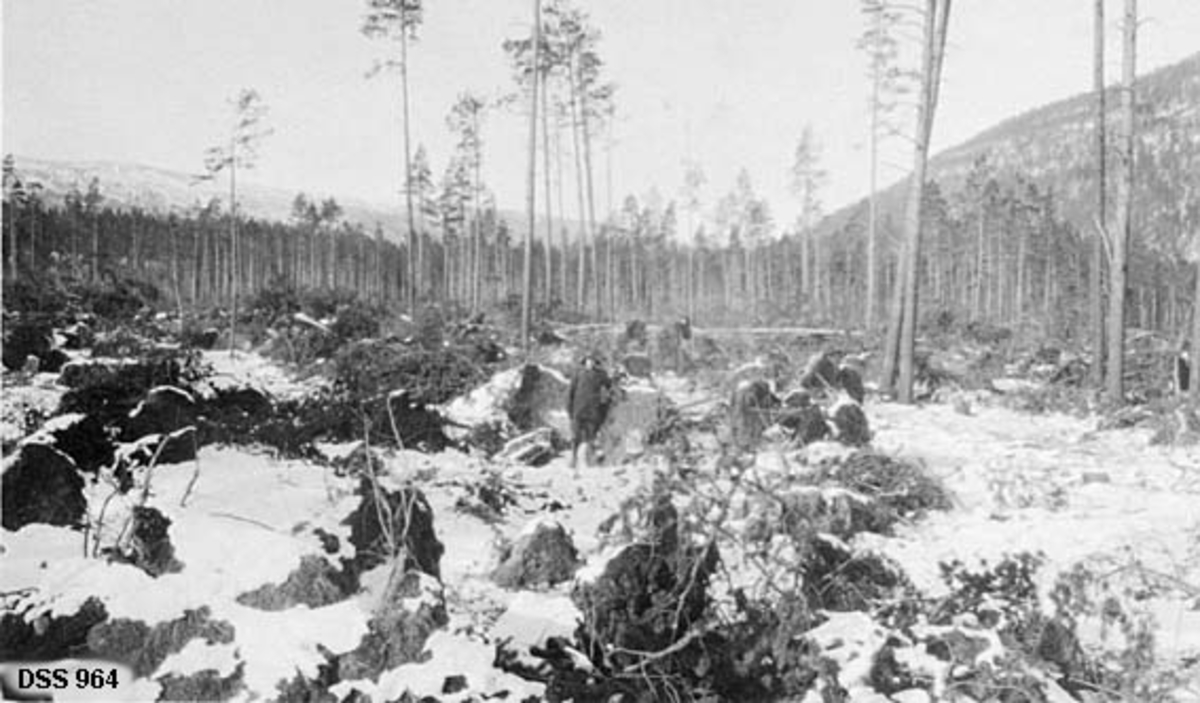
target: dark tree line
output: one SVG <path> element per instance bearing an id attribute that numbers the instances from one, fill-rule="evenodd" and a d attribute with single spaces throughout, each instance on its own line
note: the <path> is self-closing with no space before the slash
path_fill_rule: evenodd
<path id="1" fill-rule="evenodd" d="M 243 218 L 238 233 L 239 256 L 234 258 L 227 213 L 217 201 L 166 215 L 137 207 L 118 207 L 105 199 L 101 184 L 93 182 L 52 203 L 30 184 L 6 190 L 2 243 L 6 280 L 37 279 L 52 270 L 95 282 L 114 274 L 143 280 L 157 286 L 173 305 L 224 306 L 231 304 L 235 279 L 246 296 L 272 285 L 353 290 L 364 299 L 385 304 L 403 305 L 409 249 L 374 229 L 345 221 L 337 202 L 297 196 L 289 223 Z M 641 203 L 632 196 L 624 200 L 621 212 L 598 227 L 591 251 L 580 252 L 580 238 L 562 238 L 549 251 L 555 282 L 546 296 L 546 241 L 535 241 L 531 251 L 536 307 L 596 319 L 591 300 L 574 301 L 580 255 L 594 253 L 600 263 L 595 281 L 602 302 L 598 319 L 619 320 L 634 316 L 663 319 L 693 310 L 701 325 L 791 324 L 856 327 L 867 309 L 868 208 L 866 203 L 820 237 L 821 266 L 802 266 L 809 239 L 791 232 L 775 239 L 764 235 L 770 219 L 753 198 L 724 216 L 722 232 L 709 234 L 700 227 L 693 244 L 680 237 L 676 203 Z M 975 321 L 1022 329 L 1038 335 L 1082 340 L 1088 332 L 1092 241 L 1061 213 L 1060 197 L 1025 176 L 1002 174 L 981 157 L 959 188 L 946 193 L 933 181 L 927 186 L 922 209 L 924 252 L 917 270 L 923 321 Z M 524 244 L 488 201 L 479 211 L 477 231 L 470 226 L 471 193 L 444 200 L 443 225 L 420 234 L 427 281 L 420 291 L 422 301 L 454 304 L 464 310 L 484 310 L 507 304 L 522 290 Z M 1126 312 L 1132 327 L 1176 332 L 1184 329 L 1191 314 L 1192 266 L 1158 247 L 1140 246 L 1131 248 Z M 878 290 L 891 291 L 897 274 L 899 223 L 884 217 L 878 224 L 881 242 Z"/>

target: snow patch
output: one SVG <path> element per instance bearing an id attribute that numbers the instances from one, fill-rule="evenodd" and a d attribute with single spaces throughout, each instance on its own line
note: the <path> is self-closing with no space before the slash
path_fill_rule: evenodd
<path id="1" fill-rule="evenodd" d="M 367 680 L 342 681 L 329 690 L 341 700 L 356 690 L 374 700 L 396 700 L 407 691 L 417 700 L 429 696 L 448 703 L 478 699 L 481 695 L 489 698 L 506 691 L 508 700 L 522 700 L 528 697 L 543 698 L 544 685 L 525 680 L 494 668 L 495 651 L 492 646 L 461 635 L 439 631 L 433 633 L 426 644 L 430 659 L 424 662 L 404 664 L 382 674 L 376 684 Z M 465 677 L 466 688 L 453 694 L 443 692 L 446 679 L 452 676 Z"/>
<path id="2" fill-rule="evenodd" d="M 232 674 L 240 661 L 237 655 L 238 648 L 236 644 L 209 644 L 200 637 L 187 642 L 182 650 L 167 657 L 151 677 L 155 679 L 172 674 L 186 677 L 207 670 L 215 671 L 219 677 L 226 678 Z"/>

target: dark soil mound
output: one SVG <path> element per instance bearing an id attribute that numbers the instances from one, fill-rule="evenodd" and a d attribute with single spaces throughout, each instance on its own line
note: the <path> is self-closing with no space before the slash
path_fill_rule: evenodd
<path id="1" fill-rule="evenodd" d="M 114 458 L 114 448 L 112 439 L 102 422 L 96 416 L 85 416 L 74 422 L 50 432 L 54 447 L 69 456 L 75 463 L 78 469 L 85 472 L 93 473 L 104 467 L 112 465 Z"/>
<path id="2" fill-rule="evenodd" d="M 57 372 L 66 359 L 61 353 L 53 353 L 53 329 L 48 319 L 27 319 L 5 326 L 3 341 L 3 349 L 2 362 L 5 368 L 14 371 L 22 370 L 25 366 L 27 359 L 32 356 L 39 360 L 38 371 Z"/>
<path id="3" fill-rule="evenodd" d="M 409 571 L 391 584 L 383 606 L 368 622 L 369 630 L 356 649 L 336 658 L 337 669 L 336 676 L 343 680 L 378 677 L 382 672 L 406 663 L 422 661 L 425 644 L 431 634 L 449 623 L 444 601 L 440 598 L 434 599 L 422 591 L 422 579 L 419 573 Z M 408 604 L 418 599 L 417 607 L 411 610 Z"/>
<path id="4" fill-rule="evenodd" d="M 838 368 L 836 383 L 838 387 L 842 389 L 857 403 L 862 404 L 865 398 L 865 387 L 860 373 L 855 368 L 843 365 Z"/>
<path id="5" fill-rule="evenodd" d="M 437 539 L 433 524 L 433 511 L 423 493 L 418 488 L 409 488 L 392 491 L 379 487 L 377 494 L 370 479 L 362 478 L 358 489 L 361 499 L 359 507 L 342 522 L 351 526 L 350 541 L 356 549 L 356 557 L 347 565 L 347 571 L 353 578 L 403 551 L 405 555 L 405 569 L 414 569 L 440 579 L 440 560 L 444 550 L 443 544 Z"/>
<path id="6" fill-rule="evenodd" d="M 843 444 L 857 447 L 864 446 L 870 442 L 871 434 L 865 413 L 859 404 L 851 402 L 841 402 L 834 407 L 832 415 L 832 421 L 837 430 L 837 440 Z"/>
<path id="7" fill-rule="evenodd" d="M 51 446 L 35 443 L 22 445 L 18 458 L 4 470 L 2 482 L 2 522 L 4 529 L 15 531 L 30 523 L 40 523 L 76 527 L 83 525 L 87 504 L 83 495 L 84 481 L 70 457 Z"/>
<path id="8" fill-rule="evenodd" d="M 572 579 L 578 564 L 578 555 L 570 536 L 560 524 L 551 526 L 539 524 L 533 533 L 521 536 L 502 556 L 501 563 L 493 573 L 493 580 L 499 585 L 506 588 L 525 588 L 538 585 L 553 585 Z"/>
<path id="9" fill-rule="evenodd" d="M 314 555 L 302 557 L 300 564 L 281 585 L 267 584 L 238 596 L 237 601 L 245 606 L 268 611 L 281 611 L 301 604 L 314 608 L 338 602 L 346 598 L 347 594 L 343 587 L 341 574 L 325 559 Z"/>
<path id="10" fill-rule="evenodd" d="M 208 644 L 228 644 L 234 641 L 235 633 L 233 626 L 227 622 L 211 620 L 209 608 L 203 607 L 197 610 L 190 610 L 176 620 L 160 623 L 151 628 L 145 622 L 126 619 L 109 620 L 93 627 L 87 635 L 87 644 L 92 655 L 110 661 L 120 662 L 131 667 L 136 677 L 146 677 L 153 673 L 169 655 L 181 651 L 190 640 L 201 638 Z"/>
<path id="11" fill-rule="evenodd" d="M 173 548 L 167 531 L 172 521 L 154 507 L 135 506 L 132 510 L 132 518 L 131 537 L 127 545 L 114 555 L 114 560 L 133 564 L 154 578 L 166 573 L 175 573 L 183 570 L 183 564 L 175 558 Z"/>
<path id="12" fill-rule="evenodd" d="M 802 445 L 806 445 L 826 438 L 831 433 L 822 407 L 811 405 L 806 407 L 790 408 L 783 411 L 778 422 L 789 434 L 795 441 Z"/>
<path id="13" fill-rule="evenodd" d="M 96 625 L 107 620 L 108 614 L 101 601 L 95 598 L 88 598 L 77 611 L 68 615 L 44 615 L 27 622 L 23 614 L 7 612 L 0 616 L 0 661 L 50 661 L 81 656 L 88 650 L 88 632 Z"/>
<path id="14" fill-rule="evenodd" d="M 829 390 L 837 387 L 838 369 L 829 354 L 825 352 L 821 352 L 809 359 L 799 380 L 800 387 L 805 389 L 816 395 L 826 394 Z"/>
<path id="15" fill-rule="evenodd" d="M 160 386 L 150 390 L 136 407 L 124 424 L 122 438 L 128 441 L 137 439 L 150 434 L 168 434 L 189 426 L 195 426 L 198 408 L 191 394 L 184 390 L 173 386 Z"/>
<path id="16" fill-rule="evenodd" d="M 659 499 L 648 517 L 652 531 L 652 542 L 629 545 L 607 564 L 603 573 L 594 583 L 581 584 L 572 596 L 579 610 L 588 615 L 576 634 L 593 660 L 599 660 L 602 650 L 616 651 L 608 658 L 614 667 L 623 668 L 639 661 L 636 655 L 621 652 L 657 652 L 676 642 L 703 618 L 708 599 L 706 591 L 708 580 L 718 565 L 719 557 L 715 546 L 697 547 L 679 544 L 678 515 L 667 499 Z"/>

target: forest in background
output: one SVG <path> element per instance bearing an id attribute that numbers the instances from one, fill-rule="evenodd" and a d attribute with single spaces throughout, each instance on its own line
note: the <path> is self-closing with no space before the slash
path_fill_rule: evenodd
<path id="1" fill-rule="evenodd" d="M 707 179 L 699 162 L 687 165 L 677 199 L 653 192 L 609 202 L 591 234 L 594 204 L 590 132 L 601 133 L 615 90 L 600 80 L 596 32 L 582 15 L 551 2 L 539 73 L 544 111 L 544 210 L 532 224 L 498 208 L 474 166 L 483 157 L 477 122 L 489 106 L 465 94 L 448 115 L 448 126 L 461 135 L 460 149 L 437 184 L 421 147 L 411 162 L 412 238 L 401 238 L 362 208 L 349 213 L 335 200 L 296 195 L 287 219 L 260 217 L 239 202 L 235 229 L 226 198 L 178 203 L 178 192 L 131 193 L 119 177 L 64 184 L 39 164 L 28 173 L 11 154 L 5 161 L 3 240 L 6 287 L 43 287 L 50 276 L 65 281 L 137 280 L 155 286 L 165 307 L 190 310 L 231 304 L 236 291 L 252 294 L 265 288 L 343 289 L 376 304 L 406 308 L 405 291 L 411 281 L 417 300 L 464 313 L 518 305 L 525 255 L 523 227 L 536 232 L 530 250 L 534 310 L 558 320 L 660 319 L 685 314 L 708 326 L 815 325 L 877 329 L 895 284 L 905 184 L 900 182 L 878 194 L 879 253 L 871 286 L 867 199 L 822 217 L 820 146 L 807 130 L 798 144 L 793 174 L 804 211 L 796 223 L 777 223 L 746 173 L 709 209 L 696 196 Z M 1095 211 L 1094 95 L 1083 94 L 1013 118 L 932 159 L 921 217 L 924 244 L 918 276 L 923 323 L 993 323 L 1041 337 L 1077 341 L 1087 334 Z M 1137 163 L 1126 309 L 1131 326 L 1181 336 L 1191 315 L 1200 171 L 1200 60 L 1200 55 L 1139 78 Z M 518 81 L 512 102 L 529 93 L 529 39 L 506 43 Z M 564 205 L 568 176 L 576 183 L 578 208 Z"/>

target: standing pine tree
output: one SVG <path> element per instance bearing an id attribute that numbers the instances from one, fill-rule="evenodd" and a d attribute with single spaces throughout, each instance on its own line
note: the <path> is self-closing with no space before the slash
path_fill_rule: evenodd
<path id="1" fill-rule="evenodd" d="M 470 218 L 468 256 L 469 306 L 473 313 L 480 305 L 481 280 L 482 234 L 480 211 L 480 200 L 483 189 L 481 174 L 482 164 L 482 125 L 487 109 L 487 102 L 481 97 L 468 91 L 459 95 L 447 119 L 448 127 L 457 137 L 455 158 L 466 168 L 470 176 L 470 198 L 472 214 Z"/>
<path id="2" fill-rule="evenodd" d="M 1135 112 L 1136 44 L 1138 13 L 1136 0 L 1126 0 L 1123 33 L 1123 75 L 1121 117 L 1121 130 L 1119 134 L 1119 165 L 1115 225 L 1111 230 L 1112 244 L 1111 283 L 1109 293 L 1109 325 L 1106 388 L 1109 402 L 1120 406 L 1124 401 L 1124 339 L 1126 292 L 1128 272 L 1128 250 L 1132 227 L 1132 212 L 1135 166 Z"/>
<path id="3" fill-rule="evenodd" d="M 7 268 L 8 281 L 15 282 L 18 278 L 18 238 L 17 234 L 18 222 L 17 214 L 23 207 L 28 196 L 23 182 L 16 171 L 14 158 L 12 154 L 7 154 L 3 160 L 3 191 L 5 222 L 8 235 Z"/>
<path id="4" fill-rule="evenodd" d="M 1092 381 L 1096 387 L 1103 385 L 1106 341 L 1104 313 L 1105 225 L 1107 215 L 1106 128 L 1106 108 L 1104 54 L 1104 0 L 1095 0 L 1094 11 L 1094 30 L 1093 89 L 1096 94 L 1095 128 L 1097 171 L 1097 200 L 1096 229 L 1092 243 L 1090 279 L 1089 283 L 1091 328 L 1093 339 L 1094 358 L 1091 367 Z"/>
<path id="5" fill-rule="evenodd" d="M 913 397 L 915 335 L 916 328 L 918 267 L 921 259 L 921 212 L 925 189 L 925 179 L 929 145 L 937 102 L 948 27 L 951 0 L 925 0 L 921 87 L 914 152 L 914 168 L 910 178 L 908 198 L 905 214 L 905 242 L 899 270 L 900 294 L 895 297 L 885 354 L 883 386 L 892 386 L 899 365 L 898 399 L 904 403 L 912 403 Z"/>
<path id="6" fill-rule="evenodd" d="M 273 131 L 261 124 L 266 116 L 267 109 L 259 93 L 252 89 L 243 89 L 232 102 L 233 112 L 227 144 L 209 148 L 205 155 L 205 172 L 199 179 L 204 180 L 214 179 L 222 170 L 229 173 L 229 223 L 231 254 L 231 263 L 228 277 L 232 298 L 232 310 L 230 328 L 230 352 L 233 353 L 236 330 L 241 279 L 240 274 L 237 199 L 237 170 L 239 166 L 248 169 L 253 167 L 257 154 L 258 144 Z"/>
<path id="7" fill-rule="evenodd" d="M 419 288 L 417 263 L 415 257 L 417 246 L 417 235 L 412 197 L 412 189 L 408 182 L 413 172 L 411 150 L 408 73 L 408 57 L 409 43 L 417 39 L 417 30 L 423 20 L 423 0 L 367 0 L 368 13 L 364 20 L 361 30 L 368 38 L 393 40 L 399 43 L 399 55 L 376 63 L 368 75 L 374 75 L 385 69 L 398 69 L 401 77 L 405 182 L 402 187 L 406 200 L 406 212 L 408 228 L 408 274 L 405 289 L 405 298 L 410 316 L 415 316 L 416 292 Z"/>
<path id="8" fill-rule="evenodd" d="M 529 229 L 525 240 L 522 285 L 521 335 L 523 348 L 527 350 L 530 342 L 532 295 L 532 264 L 533 242 L 536 230 L 536 158 L 537 140 L 538 82 L 535 78 L 531 83 L 531 104 L 529 118 L 529 148 L 527 194 L 527 215 Z M 541 0 L 533 0 L 533 18 L 532 39 L 533 55 L 532 66 L 538 66 L 541 47 Z"/>
<path id="9" fill-rule="evenodd" d="M 810 126 L 806 124 L 795 149 L 790 175 L 791 190 L 800 202 L 799 226 L 798 231 L 801 249 L 801 277 L 810 309 L 824 313 L 820 283 L 821 260 L 819 244 L 815 239 L 812 228 L 821 215 L 821 204 L 819 192 L 827 180 L 827 173 L 819 166 L 820 156 L 818 147 Z"/>
<path id="10" fill-rule="evenodd" d="M 884 138 L 895 131 L 894 114 L 899 104 L 899 99 L 907 90 L 908 76 L 896 66 L 899 52 L 898 29 L 903 16 L 901 8 L 884 0 L 861 0 L 862 10 L 866 17 L 868 25 L 857 45 L 868 55 L 868 73 L 871 89 L 868 107 L 870 115 L 869 149 L 870 167 L 870 182 L 868 202 L 868 220 L 866 280 L 867 284 L 864 323 L 866 328 L 871 329 L 877 322 L 879 247 L 877 195 L 878 183 L 879 148 Z"/>

